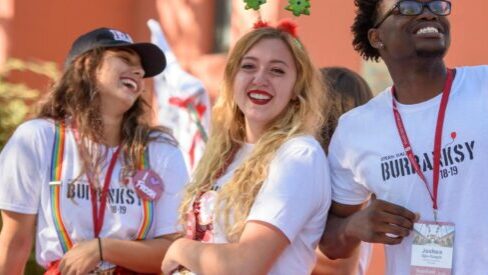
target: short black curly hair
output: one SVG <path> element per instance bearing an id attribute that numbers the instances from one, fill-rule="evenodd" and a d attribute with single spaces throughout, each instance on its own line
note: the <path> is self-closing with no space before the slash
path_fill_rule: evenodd
<path id="1" fill-rule="evenodd" d="M 368 38 L 368 33 L 369 29 L 373 28 L 376 21 L 377 15 L 377 5 L 382 0 L 354 0 L 355 6 L 357 7 L 356 14 L 353 25 L 350 27 L 354 37 L 353 42 L 354 49 L 359 52 L 362 57 L 366 60 L 372 59 L 370 60 L 378 61 L 380 57 L 379 51 L 373 47 L 371 45 Z"/>

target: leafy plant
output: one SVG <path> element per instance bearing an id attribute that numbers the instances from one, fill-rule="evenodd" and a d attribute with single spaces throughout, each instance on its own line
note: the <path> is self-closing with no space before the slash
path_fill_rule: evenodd
<path id="1" fill-rule="evenodd" d="M 0 73 L 0 152 L 14 130 L 26 118 L 29 113 L 30 105 L 39 98 L 40 92 L 22 83 L 13 83 L 8 81 L 7 78 L 12 71 L 26 71 L 45 76 L 53 80 L 58 78 L 59 72 L 56 63 L 52 62 L 36 61 L 23 61 L 19 59 L 10 58 L 1 68 Z M 43 270 L 35 262 L 34 252 L 33 250 L 25 269 L 25 274 L 43 274 Z M 2 226 L 0 218 L 0 228 Z"/>
<path id="2" fill-rule="evenodd" d="M 7 60 L 0 71 L 0 151 L 15 128 L 25 119 L 29 112 L 29 105 L 39 98 L 40 92 L 37 90 L 29 87 L 23 83 L 13 83 L 8 81 L 7 78 L 12 71 L 27 71 L 42 75 L 54 80 L 58 77 L 59 73 L 56 63 L 52 62 L 36 61 L 25 61 L 12 58 Z"/>

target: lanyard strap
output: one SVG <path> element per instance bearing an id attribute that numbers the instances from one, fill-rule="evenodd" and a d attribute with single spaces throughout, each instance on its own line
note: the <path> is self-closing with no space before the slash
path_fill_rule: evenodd
<path id="1" fill-rule="evenodd" d="M 97 193 L 96 187 L 92 179 L 88 178 L 90 189 L 91 200 L 92 206 L 92 213 L 94 228 L 94 235 L 96 239 L 98 237 L 103 225 L 104 221 L 106 205 L 108 191 L 110 184 L 113 172 L 114 167 L 117 161 L 118 156 L 120 152 L 120 145 L 113 154 L 110 161 L 105 177 L 103 186 L 101 191 L 100 198 L 100 208 L 97 202 Z"/>
<path id="2" fill-rule="evenodd" d="M 63 254 L 67 252 L 73 246 L 73 242 L 70 237 L 63 220 L 61 208 L 61 183 L 63 171 L 64 154 L 66 135 L 66 125 L 62 122 L 56 121 L 53 145 L 51 157 L 50 188 L 50 202 L 53 221 Z M 138 240 L 146 239 L 154 219 L 154 201 L 143 200 L 143 204 L 141 208 L 143 214 L 141 224 L 135 238 Z M 148 152 L 145 150 L 141 159 L 139 166 L 140 169 L 149 168 Z M 96 195 L 91 194 L 91 198 L 96 198 Z M 115 152 L 112 157 L 114 159 Z M 97 213 L 96 209 L 93 213 Z M 101 224 L 99 227 L 101 231 Z"/>
<path id="3" fill-rule="evenodd" d="M 419 165 L 415 159 L 414 154 L 399 111 L 397 105 L 395 98 L 396 90 L 394 86 L 392 88 L 392 96 L 393 112 L 397 129 L 403 145 L 406 154 L 415 171 L 424 183 L 433 203 L 434 214 L 435 216 L 438 208 L 438 197 L 437 199 L 439 182 L 440 162 L 440 155 L 442 139 L 442 133 L 445 115 L 454 76 L 452 69 L 447 69 L 447 76 L 442 93 L 442 96 L 437 118 L 434 141 L 433 172 L 433 191 L 431 192 L 426 178 Z"/>
<path id="4" fill-rule="evenodd" d="M 194 215 L 189 219 L 194 219 L 195 223 L 191 223 L 191 227 L 187 231 L 187 236 L 193 240 L 202 241 L 204 238 L 207 231 L 213 230 L 213 221 L 208 224 L 204 225 L 200 224 L 199 220 L 200 218 L 201 203 L 201 199 L 204 194 L 210 190 L 204 191 L 206 192 L 201 191 L 196 197 L 194 201 L 191 205 L 191 211 L 190 215 Z M 234 146 L 229 153 L 225 160 L 223 164 L 217 171 L 215 175 L 210 181 L 215 181 L 224 175 L 230 165 L 233 162 L 236 155 L 240 148 L 239 146 Z"/>
<path id="5" fill-rule="evenodd" d="M 99 234 L 103 226 L 104 221 L 107 197 L 108 192 L 114 168 L 117 161 L 121 146 L 118 146 L 116 150 L 112 155 L 105 177 L 103 185 L 101 188 L 101 194 L 97 194 L 97 187 L 95 184 L 96 180 L 98 183 L 98 175 L 91 170 L 87 159 L 89 156 L 85 148 L 82 144 L 78 131 L 74 128 L 74 134 L 77 144 L 79 151 L 81 157 L 85 163 L 88 170 L 86 174 L 89 184 L 91 204 L 92 204 L 92 215 L 94 235 L 95 238 L 99 237 Z M 100 198 L 100 207 L 97 202 L 97 198 Z"/>

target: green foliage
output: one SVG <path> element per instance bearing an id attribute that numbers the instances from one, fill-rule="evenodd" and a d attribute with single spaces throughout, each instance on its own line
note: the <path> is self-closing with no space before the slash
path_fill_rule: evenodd
<path id="1" fill-rule="evenodd" d="M 244 0 L 244 1 L 246 4 L 245 8 L 246 10 L 249 9 L 259 10 L 260 6 L 265 3 L 266 3 L 266 0 Z"/>
<path id="2" fill-rule="evenodd" d="M 29 104 L 38 99 L 40 93 L 37 89 L 33 89 L 22 83 L 12 83 L 7 81 L 6 78 L 12 71 L 27 71 L 42 75 L 55 80 L 59 74 L 56 63 L 52 62 L 28 62 L 17 59 L 9 59 L 3 66 L 0 72 L 0 151 L 17 125 L 21 123 L 26 117 L 29 111 Z"/>
<path id="3" fill-rule="evenodd" d="M 39 98 L 40 93 L 37 89 L 33 89 L 22 83 L 12 83 L 7 81 L 6 78 L 12 71 L 26 71 L 45 76 L 53 80 L 58 78 L 59 72 L 56 63 L 52 62 L 27 62 L 17 59 L 10 59 L 1 67 L 0 74 L 0 152 L 13 131 L 26 117 L 29 112 L 29 105 Z M 34 252 L 32 252 L 25 268 L 25 274 L 32 275 L 39 274 L 43 274 L 43 269 L 37 265 L 35 261 Z M 0 229 L 2 225 L 0 218 Z"/>
<path id="4" fill-rule="evenodd" d="M 288 0 L 289 4 L 285 9 L 292 12 L 295 16 L 299 16 L 302 14 L 306 15 L 310 15 L 310 9 L 311 5 L 309 0 Z"/>

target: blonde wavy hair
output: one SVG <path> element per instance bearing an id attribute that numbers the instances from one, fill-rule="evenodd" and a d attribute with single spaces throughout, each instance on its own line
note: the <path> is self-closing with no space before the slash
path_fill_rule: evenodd
<path id="1" fill-rule="evenodd" d="M 216 209 L 217 220 L 224 221 L 224 229 L 229 241 L 234 242 L 238 240 L 244 228 L 246 218 L 264 181 L 267 177 L 269 165 L 279 147 L 290 138 L 301 135 L 312 135 L 320 139 L 319 131 L 324 119 L 323 111 L 325 103 L 324 88 L 319 73 L 314 67 L 305 49 L 299 40 L 286 31 L 270 27 L 263 27 L 251 31 L 242 37 L 236 44 L 230 54 L 225 68 L 223 84 L 221 88 L 221 93 L 213 108 L 212 131 L 203 155 L 186 190 L 183 202 L 180 208 L 180 223 L 185 224 L 187 214 L 192 208 L 192 203 L 196 196 L 211 189 L 214 182 L 219 175 L 219 170 L 227 166 L 230 157 L 240 146 L 246 142 L 244 116 L 234 100 L 233 91 L 234 80 L 241 63 L 243 57 L 255 44 L 263 39 L 279 39 L 287 45 L 295 61 L 297 72 L 297 79 L 293 88 L 294 98 L 277 118 L 272 121 L 265 132 L 256 143 L 251 153 L 241 165 L 237 168 L 229 182 L 224 185 L 220 191 Z"/>

